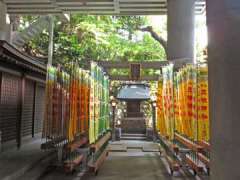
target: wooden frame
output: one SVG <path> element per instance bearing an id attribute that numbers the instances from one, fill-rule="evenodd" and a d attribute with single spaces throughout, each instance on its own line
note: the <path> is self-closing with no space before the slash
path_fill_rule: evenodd
<path id="1" fill-rule="evenodd" d="M 67 149 L 69 152 L 73 152 L 74 151 L 78 148 L 86 144 L 87 144 L 88 140 L 88 138 L 86 137 L 81 137 L 80 140 L 78 140 L 72 143 L 67 145 Z"/>
<path id="2" fill-rule="evenodd" d="M 210 159 L 209 159 L 201 153 L 197 153 L 197 156 L 201 162 L 203 162 L 206 166 L 208 169 L 210 166 Z"/>
<path id="3" fill-rule="evenodd" d="M 62 14 L 65 12 L 77 12 L 82 14 L 103 15 L 146 15 L 162 15 L 167 13 L 167 0 L 121 0 L 103 1 L 105 0 L 99 1 L 92 1 L 88 0 L 82 1 L 72 0 L 64 1 L 44 0 L 40 2 L 31 0 L 5 0 L 7 7 L 7 12 L 10 14 Z M 195 10 L 196 14 L 202 14 L 205 9 L 205 0 L 196 0 Z"/>
<path id="4" fill-rule="evenodd" d="M 194 172 L 194 176 L 195 175 L 198 173 L 202 173 L 203 171 L 203 167 L 198 164 L 198 163 L 194 161 L 188 156 L 186 156 L 186 162 L 191 168 Z"/>
<path id="5" fill-rule="evenodd" d="M 130 71 L 130 73 L 129 78 L 133 80 L 139 80 L 141 77 L 141 70 L 142 68 L 140 63 L 132 63 L 129 65 Z"/>
<path id="6" fill-rule="evenodd" d="M 113 81 L 129 81 L 133 80 L 128 76 L 130 75 L 109 75 L 109 79 Z M 145 76 L 141 76 L 140 79 L 137 80 L 141 81 L 158 81 L 159 79 L 159 75 L 143 75 Z"/>
<path id="7" fill-rule="evenodd" d="M 64 170 L 66 173 L 70 173 L 73 172 L 73 171 L 75 168 L 77 166 L 82 162 L 84 157 L 83 155 L 81 155 L 77 156 L 74 160 L 66 160 L 64 163 Z"/>
<path id="8" fill-rule="evenodd" d="M 107 132 L 106 134 L 99 139 L 96 143 L 91 145 L 90 148 L 91 153 L 97 154 L 95 153 L 101 153 L 99 157 L 97 159 L 93 158 L 92 159 L 88 164 L 89 169 L 90 171 L 95 173 L 96 176 L 98 173 L 98 171 L 108 155 L 109 151 L 108 144 L 107 144 L 109 139 L 111 138 L 111 132 Z M 105 149 L 102 149 L 103 148 Z"/>
<path id="9" fill-rule="evenodd" d="M 111 132 L 107 132 L 103 137 L 99 139 L 96 143 L 91 145 L 90 147 L 92 152 L 96 152 L 108 141 L 111 137 Z"/>
<path id="10" fill-rule="evenodd" d="M 205 150 L 210 151 L 211 146 L 210 145 L 208 142 L 204 141 L 200 141 L 197 143 L 205 149 Z"/>
<path id="11" fill-rule="evenodd" d="M 103 151 L 99 158 L 94 162 L 89 164 L 88 167 L 89 165 L 89 169 L 92 173 L 93 171 L 95 175 L 97 175 L 100 168 L 103 163 L 108 155 L 109 151 L 108 153 L 109 149 L 108 151 L 108 145 Z"/>
<path id="12" fill-rule="evenodd" d="M 203 150 L 203 148 L 197 144 L 193 142 L 188 139 L 177 133 L 175 133 L 175 139 L 184 145 L 188 148 L 196 152 L 202 152 Z"/>

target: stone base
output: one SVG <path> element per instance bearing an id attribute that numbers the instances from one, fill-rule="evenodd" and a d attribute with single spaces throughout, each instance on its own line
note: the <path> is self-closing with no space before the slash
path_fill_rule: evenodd
<path id="1" fill-rule="evenodd" d="M 140 117 L 141 118 L 124 118 L 121 122 L 122 133 L 128 133 L 132 134 L 130 133 L 137 134 L 145 134 L 146 132 L 146 123 L 145 119 Z"/>
<path id="2" fill-rule="evenodd" d="M 153 140 L 154 138 L 153 133 L 153 129 L 148 128 L 146 131 L 146 134 L 147 140 Z"/>

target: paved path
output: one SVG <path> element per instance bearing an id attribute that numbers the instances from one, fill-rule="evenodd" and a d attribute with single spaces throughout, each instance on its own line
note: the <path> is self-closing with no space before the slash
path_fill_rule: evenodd
<path id="1" fill-rule="evenodd" d="M 143 152 L 141 148 L 138 148 L 145 144 L 149 142 L 124 142 L 124 143 L 120 142 L 116 143 L 118 145 L 122 143 L 123 145 L 132 147 L 125 152 L 110 152 L 109 156 L 100 170 L 97 176 L 92 175 L 92 174 L 82 177 L 82 175 L 77 173 L 73 175 L 66 175 L 60 171 L 56 171 L 49 174 L 45 176 L 42 180 L 55 180 L 59 179 L 64 180 L 120 180 L 183 180 L 196 179 L 191 176 L 187 177 L 187 176 L 180 173 L 173 176 L 173 177 L 169 175 L 166 164 L 165 158 L 160 157 L 158 152 Z M 148 144 L 149 147 L 157 147 L 152 144 Z M 136 149 L 133 148 L 136 147 Z"/>
<path id="2" fill-rule="evenodd" d="M 23 145 L 20 150 L 14 149 L 6 151 L 0 154 L 0 179 L 3 180 L 8 180 L 17 179 L 26 172 L 30 169 L 43 158 L 47 156 L 50 153 L 46 152 L 45 152 L 40 149 L 40 146 L 42 142 L 40 138 L 39 138 Z"/>
<path id="3" fill-rule="evenodd" d="M 85 179 L 86 180 L 169 180 L 173 179 L 175 180 L 186 179 L 186 178 L 179 175 L 176 177 L 171 177 L 167 171 L 167 170 L 164 164 L 158 156 L 159 155 L 148 155 L 144 154 L 144 156 L 129 156 L 131 157 L 125 156 L 113 156 L 108 159 L 101 170 L 99 172 L 98 176 L 90 176 Z"/>

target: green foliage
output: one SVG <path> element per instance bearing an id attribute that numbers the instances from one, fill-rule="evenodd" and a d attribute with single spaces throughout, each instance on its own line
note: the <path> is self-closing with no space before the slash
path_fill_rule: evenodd
<path id="1" fill-rule="evenodd" d="M 149 34 L 138 31 L 139 28 L 148 24 L 147 18 L 142 16 L 94 16 L 73 14 L 70 23 L 63 24 L 57 17 L 55 21 L 54 38 L 54 63 L 60 63 L 66 65 L 74 61 L 80 62 L 78 63 L 83 65 L 86 61 L 93 60 L 106 60 L 121 61 L 134 60 L 139 61 L 146 60 L 165 59 L 165 53 L 160 44 L 153 39 Z M 28 49 L 32 49 L 35 54 L 47 55 L 48 45 L 48 32 L 44 31 L 41 35 L 35 38 L 27 44 Z M 23 17 L 23 26 L 36 19 L 36 17 Z"/>

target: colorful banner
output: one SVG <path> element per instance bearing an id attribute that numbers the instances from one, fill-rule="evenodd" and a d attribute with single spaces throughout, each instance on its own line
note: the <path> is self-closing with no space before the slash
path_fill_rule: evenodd
<path id="1" fill-rule="evenodd" d="M 169 65 L 162 69 L 162 79 L 158 81 L 157 102 L 157 128 L 162 135 L 168 137 L 173 140 L 175 131 L 183 135 L 193 141 L 209 141 L 209 123 L 208 90 L 208 86 L 207 65 L 187 65 L 174 74 L 173 73 L 173 66 Z"/>
<path id="2" fill-rule="evenodd" d="M 204 141 L 208 141 L 208 143 L 210 139 L 209 130 L 209 109 L 208 90 L 208 71 L 207 67 L 199 67 L 198 70 L 198 136 L 199 140 Z"/>
<path id="3" fill-rule="evenodd" d="M 173 84 L 173 65 L 171 64 L 162 68 L 163 82 L 162 92 L 163 104 L 163 116 L 165 121 L 166 133 L 165 135 L 170 139 L 173 140 L 174 136 L 174 102 L 173 95 L 174 97 Z"/>
<path id="4" fill-rule="evenodd" d="M 89 135 L 89 139 L 90 143 L 93 143 L 102 135 L 108 130 L 110 126 L 109 123 L 109 80 L 107 76 L 105 76 L 103 71 L 96 63 L 92 62 L 91 65 L 91 69 L 90 76 L 91 74 L 90 80 L 91 78 L 90 95 L 90 116 Z"/>
<path id="5" fill-rule="evenodd" d="M 63 71 L 59 68 L 49 66 L 47 71 L 46 94 L 46 104 L 44 124 L 43 136 L 50 139 L 60 138 L 64 138 L 71 142 L 73 141 L 82 134 L 87 134 L 89 130 L 89 124 L 88 126 L 89 118 L 89 99 L 90 91 L 89 77 L 88 72 L 80 68 L 76 64 L 72 64 L 69 74 Z"/>

